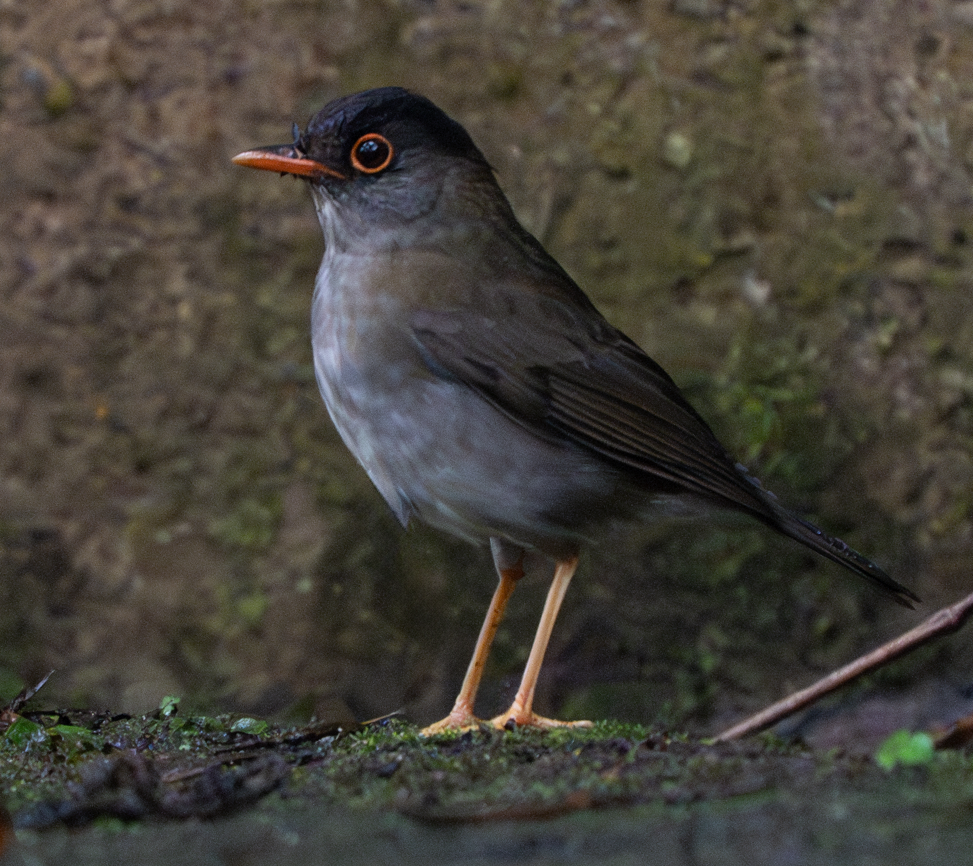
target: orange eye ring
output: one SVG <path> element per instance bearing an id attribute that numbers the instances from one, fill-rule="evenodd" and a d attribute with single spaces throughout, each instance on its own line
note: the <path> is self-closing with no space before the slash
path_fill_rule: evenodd
<path id="1" fill-rule="evenodd" d="M 366 174 L 376 174 L 387 168 L 391 162 L 394 155 L 394 149 L 390 141 L 382 135 L 377 133 L 369 133 L 360 137 L 351 149 L 350 160 L 353 169 Z"/>

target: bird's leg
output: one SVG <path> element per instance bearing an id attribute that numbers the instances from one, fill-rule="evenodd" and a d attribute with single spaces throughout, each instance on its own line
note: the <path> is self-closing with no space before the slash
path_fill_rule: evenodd
<path id="1" fill-rule="evenodd" d="M 509 710 L 490 721 L 495 727 L 505 728 L 511 725 L 545 728 L 568 726 L 586 727 L 592 724 L 586 721 L 564 722 L 539 716 L 533 713 L 532 707 L 537 681 L 555 621 L 569 584 L 578 564 L 578 556 L 557 562 L 553 579 L 519 689 Z"/>
<path id="2" fill-rule="evenodd" d="M 419 733 L 423 736 L 430 736 L 444 731 L 477 728 L 481 721 L 473 715 L 474 702 L 494 637 L 503 618 L 507 603 L 518 581 L 524 574 L 522 555 L 513 566 L 499 569 L 500 579 L 487 612 L 469 665 L 459 693 L 451 711 L 447 717 L 426 727 Z"/>

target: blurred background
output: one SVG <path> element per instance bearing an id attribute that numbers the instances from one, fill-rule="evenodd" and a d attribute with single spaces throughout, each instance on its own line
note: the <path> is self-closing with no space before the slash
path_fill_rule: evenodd
<path id="1" fill-rule="evenodd" d="M 9 1 L 0 5 L 0 222 L 0 700 L 55 668 L 42 703 L 145 712 L 171 693 L 198 709 L 243 711 L 285 718 L 365 719 L 399 709 L 419 723 L 443 716 L 453 701 L 495 581 L 488 554 L 417 526 L 402 530 L 333 431 L 313 380 L 308 332 L 309 302 L 323 241 L 304 184 L 232 166 L 230 156 L 253 145 L 283 142 L 330 98 L 370 87 L 396 83 L 424 93 L 464 124 L 487 155 L 520 216 L 607 315 L 667 368 L 734 454 L 784 500 L 877 561 L 927 601 L 919 614 L 901 610 L 840 569 L 745 521 L 703 520 L 627 527 L 587 552 L 557 627 L 537 700 L 542 713 L 680 724 L 708 731 L 815 677 L 970 591 L 973 405 L 973 2 L 890 0 L 579 0 L 575 2 L 112 0 L 102 3 Z M 960 634 L 901 663 L 858 690 L 857 706 L 880 704 L 891 728 L 947 716 L 968 699 L 970 638 Z M 515 690 L 547 586 L 525 580 L 498 637 L 478 708 L 497 713 Z"/>

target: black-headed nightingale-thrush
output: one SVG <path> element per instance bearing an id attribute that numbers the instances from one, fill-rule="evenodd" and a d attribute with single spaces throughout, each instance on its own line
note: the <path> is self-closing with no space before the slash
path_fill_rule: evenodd
<path id="1" fill-rule="evenodd" d="M 527 557 L 540 554 L 554 561 L 554 576 L 520 687 L 511 707 L 491 721 L 496 725 L 564 725 L 533 713 L 534 690 L 555 619 L 582 549 L 615 521 L 713 506 L 743 512 L 852 571 L 909 606 L 918 598 L 868 559 L 790 511 L 734 461 L 663 369 L 601 315 L 574 281 L 518 221 L 484 157 L 465 130 L 426 98 L 389 86 L 340 98 L 325 106 L 291 144 L 254 149 L 234 157 L 237 164 L 300 176 L 306 180 L 324 233 L 324 252 L 313 295 L 312 338 L 317 382 L 336 429 L 403 525 L 414 518 L 476 543 L 489 543 L 500 579 L 459 695 L 450 714 L 425 732 L 475 726 L 474 700 L 493 637 Z"/>

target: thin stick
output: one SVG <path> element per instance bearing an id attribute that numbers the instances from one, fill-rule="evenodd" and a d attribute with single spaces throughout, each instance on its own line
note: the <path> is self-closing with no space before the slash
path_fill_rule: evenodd
<path id="1" fill-rule="evenodd" d="M 884 645 L 826 676 L 813 685 L 794 693 L 724 731 L 715 738 L 715 742 L 726 742 L 762 731 L 793 714 L 847 683 L 896 659 L 938 637 L 955 632 L 962 627 L 973 612 L 973 593 L 961 601 L 938 611 L 921 624 Z"/>

